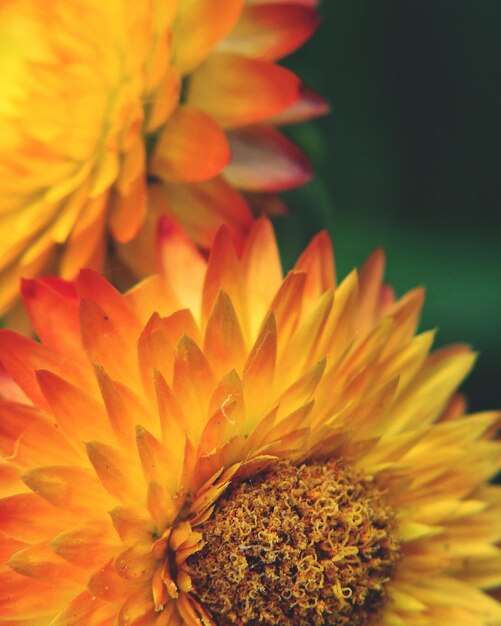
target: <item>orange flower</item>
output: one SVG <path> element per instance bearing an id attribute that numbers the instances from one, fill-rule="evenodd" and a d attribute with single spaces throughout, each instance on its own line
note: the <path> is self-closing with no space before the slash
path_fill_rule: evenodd
<path id="1" fill-rule="evenodd" d="M 256 224 L 239 259 L 226 228 L 219 231 L 207 264 L 174 224 L 164 224 L 164 275 L 151 277 L 123 296 L 90 269 L 81 272 L 75 284 L 52 278 L 24 281 L 23 297 L 41 343 L 4 330 L 1 334 L 0 357 L 17 389 L 2 383 L 5 396 L 0 404 L 1 498 L 0 624 L 68 626 L 256 624 L 492 625 L 501 623 L 501 606 L 485 592 L 501 584 L 501 500 L 499 488 L 485 485 L 501 460 L 501 444 L 490 439 L 499 414 L 464 415 L 462 400 L 452 394 L 475 360 L 467 347 L 457 346 L 429 354 L 433 333 L 415 334 L 423 293 L 417 289 L 396 301 L 382 282 L 383 260 L 380 251 L 336 288 L 331 247 L 324 233 L 315 238 L 289 274 L 283 279 L 271 226 L 263 219 Z"/>
<path id="2" fill-rule="evenodd" d="M 253 220 L 250 208 L 237 190 L 271 192 L 302 184 L 311 173 L 304 155 L 274 128 L 277 124 L 308 118 L 326 109 L 323 101 L 308 92 L 292 73 L 274 63 L 309 37 L 319 22 L 314 3 L 297 0 L 285 3 L 232 0 L 192 0 L 55 0 L 47 4 L 34 0 L 6 0 L 0 4 L 0 64 L 3 88 L 0 97 L 0 231 L 4 234 L 0 250 L 0 314 L 18 298 L 18 278 L 52 272 L 73 280 L 81 266 L 101 268 L 108 252 L 109 234 L 114 246 L 132 241 L 143 230 L 135 246 L 120 250 L 136 276 L 150 270 L 154 260 L 151 253 L 156 215 L 166 213 L 174 216 L 200 245 L 208 247 L 218 226 L 226 221 L 237 241 Z M 147 178 L 154 186 L 150 198 L 146 194 Z"/>

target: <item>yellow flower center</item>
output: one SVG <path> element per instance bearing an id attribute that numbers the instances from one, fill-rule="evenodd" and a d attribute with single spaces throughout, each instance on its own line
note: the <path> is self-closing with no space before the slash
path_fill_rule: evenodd
<path id="1" fill-rule="evenodd" d="M 273 472 L 234 485 L 221 500 L 214 515 L 199 528 L 206 543 L 203 549 L 190 557 L 188 563 L 195 593 L 219 626 L 259 624 L 353 626 L 368 624 L 381 610 L 385 597 L 385 585 L 390 580 L 400 553 L 395 534 L 395 517 L 392 507 L 385 501 L 384 490 L 376 482 L 340 461 L 316 462 L 295 466 L 288 462 L 281 463 Z"/>

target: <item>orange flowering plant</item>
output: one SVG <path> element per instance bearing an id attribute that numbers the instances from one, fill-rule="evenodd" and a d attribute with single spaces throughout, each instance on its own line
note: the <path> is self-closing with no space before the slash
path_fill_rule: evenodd
<path id="1" fill-rule="evenodd" d="M 227 227 L 219 231 L 207 262 L 174 222 L 164 222 L 163 273 L 144 280 L 123 296 L 93 270 L 83 270 L 74 283 L 51 277 L 23 281 L 23 298 L 40 342 L 1 330 L 0 358 L 5 368 L 0 405 L 0 554 L 0 624 L 5 626 L 208 625 L 280 624 L 285 625 L 483 626 L 501 624 L 501 608 L 489 591 L 501 585 L 501 492 L 487 483 L 501 461 L 501 444 L 492 438 L 500 416 L 495 411 L 466 416 L 464 402 L 454 391 L 474 363 L 474 355 L 463 345 L 431 352 L 433 332 L 415 333 L 424 293 L 418 288 L 398 300 L 382 281 L 383 257 L 379 251 L 336 286 L 331 244 L 324 233 L 316 237 L 284 279 L 271 226 L 263 219 L 256 223 L 239 256 Z"/>
<path id="2" fill-rule="evenodd" d="M 117 253 L 135 277 L 155 270 L 151 249 L 158 215 L 172 215 L 199 245 L 209 247 L 217 227 L 225 222 L 238 242 L 254 219 L 250 205 L 264 205 L 269 194 L 304 183 L 310 177 L 310 167 L 303 153 L 276 129 L 278 125 L 312 117 L 325 111 L 325 102 L 304 87 L 296 76 L 275 62 L 303 43 L 319 25 L 314 0 L 269 1 L 247 0 L 56 0 L 44 4 L 35 0 L 4 0 L 0 5 L 0 69 L 2 76 L 0 107 L 0 231 L 7 234 L 0 243 L 0 315 L 6 312 L 18 298 L 18 279 L 51 272 L 72 280 L 83 266 L 99 269 Z"/>

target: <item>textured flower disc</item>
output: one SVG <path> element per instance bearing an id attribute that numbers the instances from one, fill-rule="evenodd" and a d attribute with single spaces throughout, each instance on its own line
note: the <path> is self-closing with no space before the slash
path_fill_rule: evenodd
<path id="1" fill-rule="evenodd" d="M 3 330 L 0 335 L 1 384 L 0 419 L 0 555 L 0 626 L 204 626 L 249 625 L 493 626 L 501 624 L 501 606 L 491 592 L 501 586 L 501 493 L 487 482 L 500 466 L 501 444 L 493 438 L 499 419 L 497 412 L 465 415 L 463 402 L 454 392 L 475 361 L 469 349 L 460 345 L 430 353 L 434 333 L 415 334 L 423 295 L 418 289 L 397 300 L 382 282 L 383 260 L 380 252 L 336 287 L 331 247 L 325 233 L 315 238 L 288 275 L 283 279 L 271 225 L 263 219 L 255 225 L 239 257 L 226 228 L 219 231 L 207 263 L 174 224 L 164 224 L 163 274 L 147 279 L 123 296 L 95 272 L 83 270 L 74 284 L 50 277 L 24 282 L 23 297 L 40 342 Z"/>
<path id="2" fill-rule="evenodd" d="M 163 212 L 175 217 L 198 244 L 208 247 L 219 224 L 226 223 L 238 243 L 252 220 L 252 211 L 238 190 L 272 193 L 304 183 L 310 176 L 310 166 L 302 153 L 275 129 L 278 124 L 298 121 L 325 112 L 325 102 L 307 90 L 294 75 L 274 62 L 302 44 L 314 31 L 319 21 L 314 1 L 197 0 L 4 0 L 0 5 L 0 69 L 2 77 L 0 107 L 0 232 L 9 234 L 0 243 L 0 314 L 18 298 L 18 279 L 49 272 L 73 279 L 81 267 L 102 268 L 110 241 L 137 276 L 152 272 L 156 217 Z M 155 190 L 146 198 L 147 178 Z"/>

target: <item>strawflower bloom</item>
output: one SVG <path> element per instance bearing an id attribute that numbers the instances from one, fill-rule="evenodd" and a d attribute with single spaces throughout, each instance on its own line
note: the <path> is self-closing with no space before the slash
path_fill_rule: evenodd
<path id="1" fill-rule="evenodd" d="M 18 299 L 18 279 L 50 272 L 73 280 L 81 267 L 100 268 L 118 252 L 137 277 L 152 272 L 152 240 L 157 215 L 167 213 L 180 221 L 188 234 L 201 246 L 209 246 L 219 224 L 227 223 L 237 241 L 252 223 L 253 212 L 239 190 L 246 190 L 254 208 L 267 205 L 268 194 L 304 183 L 310 177 L 310 167 L 302 152 L 276 129 L 276 125 L 302 120 L 325 111 L 325 103 L 305 88 L 294 74 L 275 63 L 303 43 L 319 24 L 314 0 L 216 0 L 1 0 L 0 5 L 0 228 L 0 315 Z"/>
<path id="2" fill-rule="evenodd" d="M 468 347 L 456 346 L 430 353 L 434 333 L 415 334 L 424 293 L 418 288 L 397 301 L 382 282 L 383 258 L 379 251 L 336 287 L 331 246 L 325 233 L 316 237 L 284 279 L 271 226 L 260 219 L 238 257 L 227 229 L 219 230 L 207 263 L 174 225 L 164 224 L 163 274 L 147 279 L 123 296 L 91 269 L 82 271 L 74 284 L 53 277 L 25 281 L 22 296 L 41 342 L 4 330 L 0 337 L 4 398 L 0 404 L 1 490 L 0 624 L 5 626 L 208 625 L 492 626 L 501 624 L 501 606 L 490 592 L 501 584 L 501 493 L 487 482 L 501 462 L 501 444 L 492 437 L 500 415 L 490 412 L 466 416 L 455 390 L 475 360 Z"/>

